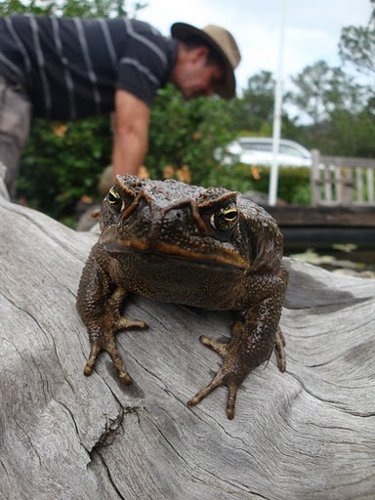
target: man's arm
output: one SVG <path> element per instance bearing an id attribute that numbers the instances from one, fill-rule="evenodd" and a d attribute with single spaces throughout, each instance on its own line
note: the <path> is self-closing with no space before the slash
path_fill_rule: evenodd
<path id="1" fill-rule="evenodd" d="M 137 175 L 139 167 L 143 164 L 148 146 L 148 131 L 150 116 L 150 109 L 145 103 L 129 92 L 122 90 L 117 90 L 115 96 L 115 105 L 112 160 L 113 170 L 114 175 L 121 175 L 128 174 Z"/>

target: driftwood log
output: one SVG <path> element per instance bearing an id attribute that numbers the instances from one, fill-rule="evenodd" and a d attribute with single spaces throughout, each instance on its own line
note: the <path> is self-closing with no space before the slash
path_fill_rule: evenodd
<path id="1" fill-rule="evenodd" d="M 107 356 L 103 354 L 92 377 L 84 378 L 83 368 L 89 349 L 88 337 L 75 309 L 76 290 L 83 265 L 97 235 L 72 231 L 42 214 L 13 204 L 0 198 L 0 498 L 36 500 L 74 499 L 287 499 L 334 499 L 375 498 L 375 344 L 374 339 L 375 281 L 349 277 L 337 277 L 316 267 L 289 261 L 290 285 L 281 323 L 286 337 L 287 371 L 281 375 L 272 357 L 267 367 L 259 367 L 248 378 L 238 396 L 235 419 L 229 422 L 225 415 L 226 389 L 221 387 L 194 409 L 187 408 L 186 401 L 211 378 L 221 359 L 198 342 L 199 335 L 228 336 L 231 315 L 151 302 L 136 296 L 126 310 L 129 316 L 146 320 L 150 327 L 147 331 L 131 331 L 119 334 L 118 343 L 134 382 L 130 387 L 121 387 Z"/>

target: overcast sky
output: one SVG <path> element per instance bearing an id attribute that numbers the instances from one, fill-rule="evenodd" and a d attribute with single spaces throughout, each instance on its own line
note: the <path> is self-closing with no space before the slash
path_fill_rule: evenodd
<path id="1" fill-rule="evenodd" d="M 247 86 L 248 78 L 263 69 L 275 72 L 277 67 L 278 47 L 282 0 L 148 0 L 149 6 L 141 10 L 137 15 L 138 19 L 149 22 L 159 29 L 163 34 L 168 35 L 171 24 L 178 21 L 186 22 L 200 28 L 208 24 L 216 24 L 227 28 L 235 36 L 242 54 L 242 60 L 237 71 L 238 90 Z M 295 75 L 308 65 L 322 59 L 331 65 L 340 64 L 338 53 L 338 44 L 342 27 L 349 25 L 367 25 L 370 17 L 371 9 L 370 0 L 284 0 L 286 8 L 285 48 L 283 60 L 283 72 L 286 85 L 289 75 Z"/>

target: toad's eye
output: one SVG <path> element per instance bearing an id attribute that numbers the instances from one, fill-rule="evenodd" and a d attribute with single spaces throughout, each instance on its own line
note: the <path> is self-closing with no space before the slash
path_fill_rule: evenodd
<path id="1" fill-rule="evenodd" d="M 235 224 L 238 218 L 238 210 L 235 204 L 232 203 L 218 209 L 215 213 L 213 213 L 210 219 L 210 222 L 213 228 L 220 231 L 227 231 L 231 229 Z"/>
<path id="2" fill-rule="evenodd" d="M 109 191 L 107 197 L 108 202 L 113 209 L 118 213 L 122 210 L 123 206 L 123 201 L 120 195 L 114 187 L 112 187 Z"/>

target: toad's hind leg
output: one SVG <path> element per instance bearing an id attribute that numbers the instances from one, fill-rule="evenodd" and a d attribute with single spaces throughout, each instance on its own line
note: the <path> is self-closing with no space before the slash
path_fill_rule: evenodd
<path id="1" fill-rule="evenodd" d="M 286 368 L 285 342 L 285 339 L 280 327 L 281 326 L 279 326 L 276 332 L 275 341 L 275 350 L 277 359 L 277 363 L 278 367 L 281 372 L 285 372 Z"/>
<path id="2" fill-rule="evenodd" d="M 197 404 L 216 388 L 222 385 L 226 385 L 228 389 L 227 406 L 226 413 L 228 418 L 232 419 L 234 415 L 237 392 L 241 384 L 252 368 L 247 368 L 231 350 L 231 345 L 217 341 L 205 336 L 201 336 L 200 339 L 203 344 L 213 350 L 223 358 L 223 364 L 221 369 L 211 381 L 211 382 L 198 392 L 188 403 L 189 407 Z M 274 337 L 274 344 L 265 342 L 263 346 L 264 354 L 260 355 L 261 349 L 259 349 L 258 354 L 264 362 L 271 357 L 274 348 L 276 352 L 278 367 L 284 373 L 286 365 L 284 345 L 285 347 L 285 340 L 279 326 Z M 241 328 L 240 323 L 237 323 L 234 328 L 235 336 Z M 256 362 L 253 367 L 260 363 Z"/>
<path id="3" fill-rule="evenodd" d="M 208 337 L 201 337 L 201 342 L 221 356 L 223 360 L 221 367 L 210 383 L 202 389 L 187 403 L 192 407 L 204 399 L 208 394 L 221 385 L 227 386 L 228 390 L 226 414 L 231 420 L 234 416 L 236 397 L 239 388 L 250 372 L 270 358 L 274 349 L 278 358 L 278 366 L 281 371 L 285 370 L 284 338 L 278 325 L 286 288 L 286 280 L 281 273 L 280 276 L 268 275 L 252 276 L 251 287 L 257 290 L 257 301 L 250 303 L 248 308 L 244 309 L 241 318 L 233 325 L 231 338 L 228 344 L 213 340 Z"/>

